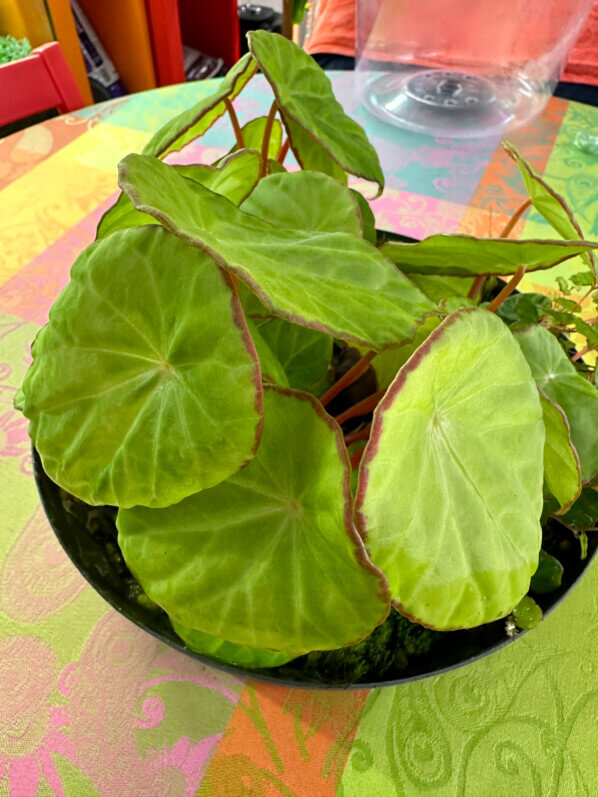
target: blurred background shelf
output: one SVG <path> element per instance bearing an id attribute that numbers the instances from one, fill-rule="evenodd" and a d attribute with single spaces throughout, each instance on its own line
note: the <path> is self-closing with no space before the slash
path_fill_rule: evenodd
<path id="1" fill-rule="evenodd" d="M 125 91 L 130 93 L 185 81 L 185 67 L 191 57 L 186 47 L 212 57 L 205 70 L 195 69 L 194 76 L 213 76 L 209 68 L 229 69 L 241 55 L 241 25 L 251 27 L 251 20 L 240 23 L 238 0 L 77 0 L 80 9 L 86 17 L 119 76 Z M 34 48 L 54 40 L 58 42 L 86 105 L 98 100 L 97 83 L 90 86 L 75 19 L 69 0 L 0 0 L 0 34 L 10 34 L 18 38 L 26 37 Z M 272 7 L 264 27 L 276 18 L 277 29 L 281 31 L 282 9 L 287 0 L 269 0 Z M 259 13 L 254 27 L 260 25 Z"/>

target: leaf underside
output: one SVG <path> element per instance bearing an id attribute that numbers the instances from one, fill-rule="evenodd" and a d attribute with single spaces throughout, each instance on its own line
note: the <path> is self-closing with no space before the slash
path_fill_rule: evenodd
<path id="1" fill-rule="evenodd" d="M 538 391 L 510 331 L 494 314 L 470 307 L 450 315 L 431 335 L 401 370 L 375 412 L 370 438 L 360 468 L 356 504 L 357 521 L 373 561 L 386 573 L 394 603 L 401 612 L 420 623 L 441 630 L 475 627 L 506 615 L 526 593 L 537 566 L 541 540 L 543 422 Z"/>
<path id="2" fill-rule="evenodd" d="M 568 259 L 598 247 L 596 242 L 580 241 L 501 239 L 485 239 L 464 235 L 439 234 L 431 236 L 415 244 L 395 242 L 385 243 L 380 250 L 395 263 L 404 273 L 411 274 L 457 276 L 463 277 L 488 274 L 505 275 L 514 273 L 521 265 L 525 265 L 527 271 L 547 269 Z"/>
<path id="3" fill-rule="evenodd" d="M 267 121 L 267 117 L 263 116 L 251 120 L 241 128 L 245 149 L 255 150 L 261 153 L 263 140 Z M 272 126 L 268 147 L 268 159 L 275 159 L 278 155 L 282 144 L 283 130 L 282 125 L 278 119 L 274 119 Z M 238 144 L 234 144 L 236 145 L 231 149 L 231 153 L 239 150 Z"/>
<path id="4" fill-rule="evenodd" d="M 170 152 L 177 151 L 207 131 L 226 111 L 225 98 L 231 101 L 237 96 L 257 71 L 257 65 L 248 52 L 231 69 L 223 79 L 216 92 L 167 122 L 163 127 L 158 130 L 144 148 L 142 153 L 163 158 Z"/>
<path id="5" fill-rule="evenodd" d="M 40 331 L 33 348 L 34 361 L 23 384 L 24 413 L 30 420 L 30 434 L 49 477 L 63 488 L 90 504 L 166 506 L 227 478 L 251 459 L 261 431 L 261 384 L 255 351 L 228 279 L 213 262 L 159 227 L 141 227 L 116 233 L 86 249 L 73 266 L 71 280 L 51 310 L 49 323 Z"/>
<path id="6" fill-rule="evenodd" d="M 349 465 L 340 430 L 312 397 L 300 392 L 268 387 L 264 391 L 264 432 L 258 452 L 250 464 L 227 481 L 165 510 L 130 509 L 118 512 L 119 543 L 126 561 L 150 598 L 163 607 L 175 621 L 240 645 L 274 650 L 297 655 L 315 649 L 333 649 L 364 638 L 388 613 L 387 591 L 380 573 L 368 560 L 352 520 L 349 485 Z"/>
<path id="7" fill-rule="evenodd" d="M 190 649 L 201 654 L 207 655 L 228 664 L 245 667 L 255 668 L 276 667 L 288 662 L 295 656 L 266 649 L 258 649 L 239 646 L 224 640 L 184 626 L 174 621 L 172 625 L 174 630 Z"/>

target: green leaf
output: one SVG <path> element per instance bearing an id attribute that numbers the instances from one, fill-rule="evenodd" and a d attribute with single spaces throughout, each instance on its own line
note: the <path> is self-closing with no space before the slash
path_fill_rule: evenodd
<path id="1" fill-rule="evenodd" d="M 596 277 L 592 271 L 587 271 L 583 272 L 579 272 L 571 275 L 570 279 L 573 284 L 579 286 L 590 286 L 595 284 Z"/>
<path id="2" fill-rule="evenodd" d="M 362 238 L 362 223 L 357 201 L 349 190 L 330 177 L 321 173 L 305 171 L 298 171 L 271 175 L 263 178 L 241 206 L 241 210 L 282 228 L 318 232 L 345 232 Z"/>
<path id="3" fill-rule="evenodd" d="M 546 269 L 589 250 L 598 248 L 598 243 L 578 240 L 569 241 L 547 240 L 484 239 L 465 235 L 452 235 L 440 234 L 431 236 L 415 244 L 396 242 L 388 242 L 381 247 L 381 251 L 395 263 L 404 273 L 411 274 L 463 276 L 490 274 L 503 275 L 512 274 L 523 264 L 527 271 Z"/>
<path id="4" fill-rule="evenodd" d="M 198 183 L 227 198 L 236 205 L 240 205 L 253 190 L 259 181 L 261 158 L 258 152 L 241 150 L 221 160 L 217 168 L 201 164 L 177 165 L 173 167 L 177 172 L 194 183 Z M 116 230 L 157 223 L 153 217 L 134 208 L 126 194 L 121 193 L 116 203 L 104 213 L 98 225 L 96 239 L 104 238 Z"/>
<path id="5" fill-rule="evenodd" d="M 96 240 L 104 238 L 118 230 L 146 225 L 154 225 L 158 223 L 150 216 L 135 209 L 127 196 L 122 191 L 117 200 L 102 216 L 98 224 L 96 236 Z"/>
<path id="6" fill-rule="evenodd" d="M 268 117 L 264 116 L 253 119 L 241 127 L 245 149 L 254 150 L 261 154 L 263 140 Z M 283 131 L 282 124 L 278 119 L 274 119 L 271 130 L 268 149 L 268 159 L 275 159 L 280 151 L 282 143 Z M 231 153 L 240 150 L 237 144 L 231 149 Z"/>
<path id="7" fill-rule="evenodd" d="M 274 667 L 279 666 L 291 660 L 293 655 L 271 650 L 242 647 L 194 629 L 188 628 L 172 620 L 172 627 L 189 649 L 213 658 L 225 663 L 243 667 L 258 668 Z"/>
<path id="8" fill-rule="evenodd" d="M 370 562 L 352 521 L 348 458 L 339 427 L 308 394 L 268 387 L 264 390 L 264 433 L 257 454 L 248 466 L 217 487 L 200 493 L 166 510 L 131 509 L 118 512 L 119 542 L 124 558 L 150 598 L 163 607 L 174 621 L 244 646 L 266 648 L 297 655 L 315 649 L 333 649 L 362 639 L 388 614 L 388 598 L 383 576 Z"/>
<path id="9" fill-rule="evenodd" d="M 567 299 L 564 297 L 556 297 L 555 302 L 561 309 L 567 312 L 575 311 L 578 307 L 578 303 L 573 300 Z"/>
<path id="10" fill-rule="evenodd" d="M 136 208 L 154 216 L 168 229 L 203 251 L 246 283 L 273 313 L 295 323 L 378 349 L 392 347 L 413 338 L 418 323 L 437 309 L 423 294 L 371 245 L 351 234 L 301 231 L 281 229 L 235 208 L 230 202 L 198 185 L 192 186 L 171 167 L 156 159 L 130 154 L 120 163 L 120 183 Z"/>
<path id="11" fill-rule="evenodd" d="M 242 149 L 220 160 L 217 168 L 201 165 L 188 165 L 174 166 L 175 170 L 195 183 L 199 184 L 220 195 L 225 197 L 238 207 L 251 193 L 257 185 L 260 178 L 261 156 L 255 150 Z"/>
<path id="12" fill-rule="evenodd" d="M 594 529 L 598 523 L 598 491 L 592 488 L 585 488 L 578 499 L 570 510 L 559 519 L 560 522 L 577 532 L 582 532 Z"/>
<path id="13" fill-rule="evenodd" d="M 539 560 L 538 568 L 532 578 L 530 586 L 530 589 L 537 594 L 548 594 L 561 586 L 564 569 L 561 563 L 553 556 L 541 549 Z"/>
<path id="14" fill-rule="evenodd" d="M 529 596 L 525 596 L 513 610 L 513 616 L 517 627 L 523 630 L 528 630 L 534 628 L 543 619 L 543 612 L 536 602 Z"/>
<path id="15" fill-rule="evenodd" d="M 574 316 L 572 320 L 577 332 L 585 336 L 588 344 L 592 348 L 598 348 L 598 327 L 590 325 L 578 316 Z"/>
<path id="16" fill-rule="evenodd" d="M 347 173 L 320 143 L 302 127 L 283 114 L 283 118 L 293 153 L 299 165 L 304 170 L 324 173 L 344 185 L 348 183 Z"/>
<path id="17" fill-rule="evenodd" d="M 163 158 L 170 152 L 182 149 L 187 144 L 204 134 L 226 111 L 225 99 L 234 100 L 257 71 L 257 65 L 248 52 L 232 68 L 223 79 L 215 93 L 201 100 L 194 106 L 175 117 L 158 130 L 144 148 L 142 153 Z"/>
<path id="18" fill-rule="evenodd" d="M 549 492 L 558 500 L 561 508 L 557 515 L 567 511 L 577 499 L 581 492 L 581 479 L 579 457 L 571 441 L 569 425 L 566 415 L 559 405 L 549 399 L 541 389 L 540 396 L 546 433 L 544 452 L 544 479 Z"/>
<path id="19" fill-rule="evenodd" d="M 582 482 L 588 482 L 598 470 L 598 390 L 576 370 L 554 336 L 544 327 L 534 326 L 516 333 L 516 338 L 530 366 L 533 375 L 538 385 L 548 397 L 563 409 L 568 419 L 573 444 L 579 456 Z"/>
<path id="20" fill-rule="evenodd" d="M 89 504 L 165 506 L 221 481 L 242 467 L 252 457 L 261 433 L 261 385 L 256 355 L 239 305 L 231 291 L 230 279 L 210 260 L 159 227 L 144 227 L 118 232 L 86 249 L 73 265 L 71 280 L 50 311 L 50 321 L 37 336 L 33 350 L 34 361 L 23 383 L 24 413 L 30 420 L 30 433 L 49 478 Z"/>
<path id="21" fill-rule="evenodd" d="M 280 362 L 287 377 L 290 387 L 313 393 L 315 387 L 320 385 L 327 372 L 332 357 L 333 341 L 331 336 L 291 323 L 283 319 L 273 318 L 260 325 L 259 331 Z"/>
<path id="22" fill-rule="evenodd" d="M 305 0 L 293 0 L 292 13 L 292 18 L 293 24 L 298 25 L 303 21 L 307 7 L 308 8 L 309 3 Z"/>
<path id="23" fill-rule="evenodd" d="M 580 548 L 580 558 L 582 561 L 586 559 L 588 554 L 588 538 L 586 532 L 581 532 L 579 536 Z"/>
<path id="24" fill-rule="evenodd" d="M 499 307 L 496 312 L 502 320 L 510 326 L 535 324 L 552 309 L 552 302 L 549 297 L 538 293 L 533 293 L 519 293 L 509 296 Z"/>
<path id="25" fill-rule="evenodd" d="M 559 288 L 563 294 L 569 294 L 571 291 L 567 279 L 561 276 L 556 276 L 556 282 Z"/>
<path id="26" fill-rule="evenodd" d="M 565 240 L 584 239 L 584 235 L 571 210 L 563 197 L 556 192 L 521 155 L 515 146 L 507 142 L 503 142 L 503 147 L 516 163 L 522 176 L 526 190 L 535 209 L 539 212 L 555 231 L 559 233 Z M 585 263 L 595 272 L 595 260 L 592 252 L 587 252 L 581 256 Z"/>
<path id="27" fill-rule="evenodd" d="M 455 312 L 460 309 L 468 307 L 476 307 L 477 303 L 476 301 L 467 297 L 457 296 L 448 296 L 448 297 L 441 299 L 439 303 L 439 308 L 443 311 L 448 314 Z"/>
<path id="28" fill-rule="evenodd" d="M 376 223 L 375 216 L 367 199 L 358 191 L 354 189 L 349 189 L 351 193 L 357 201 L 361 217 L 361 224 L 363 231 L 363 238 L 371 244 L 376 245 L 377 240 Z"/>
<path id="29" fill-rule="evenodd" d="M 280 361 L 266 341 L 261 333 L 261 330 L 252 319 L 246 317 L 246 322 L 254 343 L 260 364 L 261 373 L 263 381 L 271 381 L 283 387 L 289 387 L 289 382 L 287 376 Z"/>
<path id="30" fill-rule="evenodd" d="M 273 90 L 287 128 L 293 149 L 304 168 L 313 168 L 303 162 L 297 143 L 296 130 L 292 122 L 320 145 L 343 170 L 378 184 L 381 194 L 384 184 L 384 177 L 377 154 L 360 126 L 346 114 L 335 98 L 328 78 L 309 54 L 289 40 L 277 34 L 256 30 L 248 34 L 249 48 Z M 286 123 L 290 120 L 292 129 Z"/>
<path id="31" fill-rule="evenodd" d="M 526 593 L 537 566 L 541 540 L 541 526 L 544 431 L 539 396 L 528 367 L 510 331 L 493 313 L 469 307 L 446 318 L 400 371 L 375 411 L 370 439 L 360 466 L 355 518 L 373 560 L 387 575 L 394 605 L 407 616 L 424 625 L 441 630 L 473 627 L 506 616 Z"/>
<path id="32" fill-rule="evenodd" d="M 284 165 L 280 163 L 276 160 L 270 158 L 267 163 L 267 174 L 275 174 L 286 173 L 287 171 Z"/>
<path id="33" fill-rule="evenodd" d="M 394 379 L 400 369 L 414 353 L 436 327 L 440 324 L 442 319 L 437 316 L 430 316 L 418 327 L 414 340 L 399 347 L 378 353 L 372 361 L 371 366 L 375 372 L 378 390 L 386 389 Z"/>
<path id="34" fill-rule="evenodd" d="M 467 297 L 469 291 L 473 284 L 474 279 L 470 278 L 443 276 L 413 274 L 409 277 L 413 283 L 416 284 L 425 295 L 437 304 L 443 299 L 453 296 Z"/>

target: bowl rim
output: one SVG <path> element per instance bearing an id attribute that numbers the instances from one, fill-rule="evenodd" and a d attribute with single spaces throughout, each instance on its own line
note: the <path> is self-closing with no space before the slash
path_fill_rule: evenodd
<path id="1" fill-rule="evenodd" d="M 386 680 L 354 683 L 315 681 L 302 681 L 288 677 L 275 677 L 266 667 L 262 670 L 224 662 L 188 648 L 183 641 L 167 637 L 151 626 L 135 617 L 128 607 L 127 602 L 121 600 L 104 582 L 93 577 L 71 547 L 66 545 L 53 517 L 51 506 L 51 494 L 62 489 L 52 481 L 45 472 L 38 452 L 32 444 L 32 456 L 34 476 L 41 503 L 49 523 L 59 543 L 71 562 L 86 581 L 111 607 L 128 620 L 163 643 L 201 663 L 236 676 L 293 688 L 341 691 L 369 689 L 398 686 L 436 676 L 462 668 L 505 648 L 534 629 L 520 630 L 512 637 L 508 636 L 467 658 L 429 671 Z M 583 567 L 571 583 L 543 613 L 543 620 L 552 613 L 580 582 L 598 554 L 598 543 L 591 554 L 584 560 Z"/>

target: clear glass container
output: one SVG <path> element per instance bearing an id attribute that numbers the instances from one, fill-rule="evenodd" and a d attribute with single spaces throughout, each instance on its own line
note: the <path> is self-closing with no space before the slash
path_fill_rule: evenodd
<path id="1" fill-rule="evenodd" d="M 368 109 L 383 120 L 409 129 L 446 137 L 467 138 L 499 135 L 524 123 L 540 112 L 553 92 L 568 56 L 593 5 L 593 0 L 357 0 L 356 71 L 360 95 Z"/>

